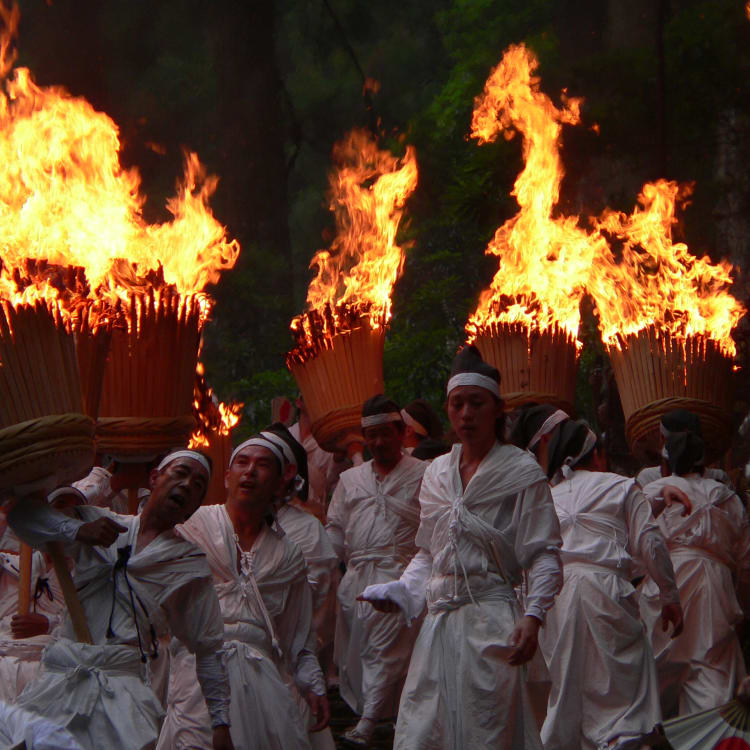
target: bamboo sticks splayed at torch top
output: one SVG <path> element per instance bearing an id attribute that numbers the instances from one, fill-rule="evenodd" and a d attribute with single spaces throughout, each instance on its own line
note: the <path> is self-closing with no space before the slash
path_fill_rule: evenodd
<path id="1" fill-rule="evenodd" d="M 736 352 L 730 333 L 744 313 L 744 308 L 730 293 L 732 267 L 728 262 L 712 263 L 707 257 L 695 258 L 684 243 L 672 242 L 676 204 L 688 196 L 690 189 L 662 179 L 644 186 L 631 216 L 608 209 L 598 218 L 587 217 L 588 229 L 582 227 L 577 216 L 554 215 L 563 174 L 559 150 L 561 124 L 579 125 L 581 101 L 563 96 L 563 106 L 558 109 L 540 89 L 540 80 L 534 74 L 539 62 L 524 45 L 512 45 L 490 75 L 482 95 L 476 99 L 471 135 L 484 144 L 501 134 L 510 140 L 517 131 L 523 135 L 524 168 L 517 178 L 513 192 L 521 210 L 497 230 L 486 251 L 498 256 L 498 271 L 465 327 L 470 342 L 491 328 L 493 323 L 524 323 L 532 332 L 557 325 L 576 337 L 580 318 L 579 307 L 584 293 L 590 293 L 596 305 L 605 345 L 617 347 L 622 335 L 635 334 L 652 325 L 682 341 L 693 335 L 714 340 L 728 357 Z M 617 257 L 612 246 L 621 246 Z"/>
<path id="2" fill-rule="evenodd" d="M 120 145 L 117 125 L 105 114 L 97 111 L 84 99 L 74 97 L 58 87 L 38 87 L 28 69 L 12 67 L 14 56 L 12 41 L 18 25 L 18 8 L 9 9 L 0 1 L 3 26 L 0 30 L 0 236 L 2 240 L 2 264 L 0 268 L 0 297 L 15 304 L 38 299 L 61 299 L 65 315 L 71 298 L 129 304 L 131 293 L 168 287 L 183 295 L 201 294 L 207 283 L 217 282 L 221 271 L 233 267 L 240 248 L 213 216 L 207 203 L 217 187 L 218 178 L 207 175 L 195 154 L 186 154 L 184 172 L 174 197 L 166 203 L 173 220 L 160 224 L 149 224 L 142 215 L 146 197 L 140 193 L 140 177 L 136 169 L 123 169 L 119 159 Z M 204 297 L 203 309 L 207 312 L 210 300 Z M 68 269 L 77 269 L 72 279 Z"/>
<path id="3" fill-rule="evenodd" d="M 415 151 L 410 145 L 401 159 L 384 149 L 380 149 L 372 136 L 361 130 L 355 130 L 333 148 L 334 168 L 329 175 L 330 207 L 335 216 L 336 234 L 330 248 L 317 252 L 310 265 L 318 270 L 308 289 L 306 312 L 292 320 L 291 327 L 297 347 L 287 356 L 300 362 L 316 354 L 323 342 L 337 333 L 357 327 L 364 321 L 373 329 L 385 326 L 390 318 L 392 288 L 403 267 L 403 250 L 395 241 L 405 202 L 418 183 Z"/>

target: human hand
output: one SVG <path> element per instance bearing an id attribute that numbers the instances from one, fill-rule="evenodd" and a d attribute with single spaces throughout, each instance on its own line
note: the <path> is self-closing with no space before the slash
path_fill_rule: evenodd
<path id="1" fill-rule="evenodd" d="M 692 512 L 692 504 L 688 496 L 676 486 L 667 485 L 662 488 L 662 494 L 666 507 L 669 507 L 674 504 L 680 504 L 684 506 L 682 516 L 689 516 Z"/>
<path id="2" fill-rule="evenodd" d="M 305 694 L 305 698 L 310 708 L 315 724 L 308 730 L 311 732 L 317 732 L 325 729 L 328 725 L 330 718 L 330 707 L 326 695 L 318 695 L 311 691 L 309 691 Z"/>
<path id="3" fill-rule="evenodd" d="M 25 615 L 16 614 L 11 619 L 11 631 L 14 639 L 20 639 L 32 637 L 47 633 L 49 629 L 49 622 L 47 617 L 41 614 L 35 613 L 30 613 Z"/>
<path id="4" fill-rule="evenodd" d="M 513 632 L 510 637 L 509 642 L 513 647 L 508 662 L 514 666 L 518 666 L 528 662 L 535 654 L 538 644 L 538 632 L 541 622 L 536 617 L 529 615 L 525 615 L 518 622 Z"/>
<path id="5" fill-rule="evenodd" d="M 389 599 L 372 599 L 366 598 L 361 594 L 355 598 L 358 601 L 366 602 L 372 605 L 377 611 L 385 613 L 396 613 L 400 612 L 400 608 L 398 604 Z"/>
<path id="6" fill-rule="evenodd" d="M 662 629 L 666 633 L 670 622 L 673 626 L 672 638 L 679 636 L 683 629 L 683 612 L 680 603 L 664 604 L 661 611 Z"/>
<path id="7" fill-rule="evenodd" d="M 224 725 L 219 725 L 213 729 L 213 734 L 212 738 L 213 746 L 213 750 L 234 750 L 234 746 L 231 738 L 229 726 Z"/>
<path id="8" fill-rule="evenodd" d="M 102 517 L 84 524 L 80 526 L 76 535 L 76 541 L 86 545 L 108 547 L 116 540 L 120 533 L 127 531 L 127 527 L 120 525 L 110 518 Z"/>

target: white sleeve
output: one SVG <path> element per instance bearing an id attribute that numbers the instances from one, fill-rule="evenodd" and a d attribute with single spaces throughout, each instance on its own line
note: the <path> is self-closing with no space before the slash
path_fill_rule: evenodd
<path id="1" fill-rule="evenodd" d="M 361 596 L 367 601 L 390 600 L 399 606 L 403 612 L 409 627 L 412 621 L 420 616 L 425 607 L 426 601 L 426 589 L 432 570 L 432 556 L 427 550 L 420 549 L 404 571 L 400 579 L 386 583 L 367 585 Z"/>
<path id="2" fill-rule="evenodd" d="M 661 531 L 654 522 L 650 504 L 638 486 L 634 485 L 625 497 L 625 511 L 628 528 L 629 550 L 645 567 L 648 573 L 659 588 L 662 605 L 680 603 L 679 593 L 676 585 L 673 567 L 667 546 Z"/>
<path id="3" fill-rule="evenodd" d="M 327 520 L 325 528 L 330 542 L 336 554 L 340 560 L 344 560 L 345 550 L 345 528 L 344 509 L 345 491 L 343 483 L 339 482 L 335 490 L 326 514 Z"/>
<path id="4" fill-rule="evenodd" d="M 56 541 L 74 543 L 79 529 L 85 522 L 67 516 L 44 504 L 34 504 L 26 502 L 19 502 L 8 515 L 8 523 L 22 541 L 34 547 L 41 547 L 48 542 Z"/>
<path id="5" fill-rule="evenodd" d="M 555 550 L 546 550 L 537 554 L 528 570 L 528 593 L 526 597 L 526 608 L 525 615 L 534 617 L 544 623 L 546 612 L 550 609 L 556 596 L 561 591 L 563 580 L 563 568 L 559 552 L 556 548 Z"/>
<path id="6" fill-rule="evenodd" d="M 226 664 L 225 654 L 222 648 L 217 651 L 211 652 L 195 652 L 196 674 L 210 715 L 212 728 L 224 725 L 229 726 L 230 692 Z"/>

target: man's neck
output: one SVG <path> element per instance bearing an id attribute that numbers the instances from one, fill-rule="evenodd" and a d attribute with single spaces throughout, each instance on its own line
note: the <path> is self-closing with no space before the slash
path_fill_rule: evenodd
<path id="1" fill-rule="evenodd" d="M 462 449 L 461 454 L 462 462 L 472 464 L 477 464 L 481 462 L 494 446 L 497 439 L 493 436 L 491 438 L 478 442 L 466 442 L 462 444 Z"/>
<path id="2" fill-rule="evenodd" d="M 141 512 L 138 534 L 138 538 L 136 542 L 136 551 L 142 549 L 158 536 L 166 531 L 174 529 L 173 525 L 166 523 L 162 521 L 152 513 L 150 513 L 148 506 Z"/>
<path id="3" fill-rule="evenodd" d="M 248 505 L 228 500 L 225 506 L 228 515 L 232 523 L 235 533 L 240 541 L 240 546 L 244 549 L 249 549 L 257 538 L 266 522 L 266 518 L 271 509 L 271 505 L 266 506 L 254 504 Z"/>
<path id="4" fill-rule="evenodd" d="M 404 454 L 400 454 L 395 462 L 387 464 L 383 464 L 374 459 L 373 460 L 373 468 L 375 472 L 378 476 L 384 477 L 396 468 L 402 459 Z"/>

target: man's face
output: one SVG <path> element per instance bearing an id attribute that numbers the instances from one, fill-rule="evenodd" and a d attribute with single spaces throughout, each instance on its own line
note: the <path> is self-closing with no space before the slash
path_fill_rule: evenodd
<path id="1" fill-rule="evenodd" d="M 241 450 L 235 457 L 225 475 L 225 484 L 228 502 L 265 508 L 270 506 L 274 499 L 283 491 L 284 479 L 278 459 L 267 447 L 252 445 Z"/>
<path id="2" fill-rule="evenodd" d="M 158 516 L 172 525 L 185 522 L 197 509 L 205 496 L 209 481 L 209 475 L 205 467 L 197 460 L 186 457 L 180 457 L 169 463 L 161 470 L 154 469 L 150 476 L 151 495 L 146 505 Z"/>
<path id="3" fill-rule="evenodd" d="M 456 387 L 450 392 L 446 407 L 451 426 L 462 443 L 466 442 L 470 443 L 487 441 L 495 436 L 495 421 L 502 413 L 501 403 L 486 389 L 478 386 L 466 385 Z"/>
<path id="4" fill-rule="evenodd" d="M 385 466 L 391 466 L 396 464 L 401 456 L 403 441 L 403 433 L 395 422 L 388 422 L 383 424 L 371 426 L 363 429 L 363 436 L 366 445 L 376 462 Z"/>

